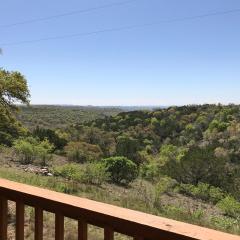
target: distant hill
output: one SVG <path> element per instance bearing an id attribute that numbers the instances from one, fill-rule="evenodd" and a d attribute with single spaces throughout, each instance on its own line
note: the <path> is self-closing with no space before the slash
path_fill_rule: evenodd
<path id="1" fill-rule="evenodd" d="M 153 111 L 151 110 L 163 109 L 169 107 L 167 106 L 160 106 L 162 105 L 156 106 L 157 105 L 152 106 L 148 105 L 150 106 L 114 106 L 121 109 L 125 112 L 126 111 L 135 111 L 148 110 Z"/>
<path id="2" fill-rule="evenodd" d="M 77 106 L 45 105 L 32 105 L 28 107 L 26 106 L 20 106 L 20 111 L 17 117 L 19 121 L 23 122 L 23 125 L 31 129 L 37 126 L 40 126 L 46 128 L 61 128 L 73 124 L 93 120 L 97 118 L 102 118 L 106 116 L 114 116 L 124 110 L 116 107 L 105 107 L 83 106 Z"/>
<path id="3" fill-rule="evenodd" d="M 164 106 L 102 106 L 86 106 L 64 105 L 32 105 L 28 107 L 26 106 L 19 106 L 20 110 L 17 116 L 18 120 L 23 123 L 23 125 L 30 129 L 34 128 L 38 126 L 45 128 L 60 128 L 68 126 L 74 124 L 81 123 L 87 121 L 91 121 L 99 118 L 103 118 L 107 116 L 114 116 L 121 112 L 147 110 L 151 111 L 156 109 L 165 108 Z"/>

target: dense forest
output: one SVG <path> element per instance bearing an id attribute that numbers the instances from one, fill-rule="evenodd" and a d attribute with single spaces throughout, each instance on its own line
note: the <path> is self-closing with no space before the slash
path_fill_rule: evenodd
<path id="1" fill-rule="evenodd" d="M 10 179 L 49 188 L 67 193 L 88 197 L 93 199 L 176 219 L 235 233 L 240 235 L 240 105 L 193 105 L 177 107 L 171 107 L 153 110 L 142 110 L 123 112 L 113 108 L 92 108 L 37 106 L 32 107 L 28 106 L 30 97 L 26 81 L 20 73 L 0 70 L 0 157 L 1 163 L 0 176 Z M 14 103 L 15 99 L 27 105 L 20 108 L 20 114 Z M 39 172 L 43 167 L 48 170 L 47 174 Z"/>
<path id="2" fill-rule="evenodd" d="M 72 124 L 93 120 L 97 118 L 102 118 L 106 116 L 115 115 L 123 111 L 119 108 L 108 107 L 78 106 L 65 106 L 35 105 L 28 106 L 21 105 L 19 107 L 19 111 L 16 115 L 17 119 L 25 126 L 30 129 L 32 129 L 37 126 L 45 128 L 60 128 L 65 127 Z"/>

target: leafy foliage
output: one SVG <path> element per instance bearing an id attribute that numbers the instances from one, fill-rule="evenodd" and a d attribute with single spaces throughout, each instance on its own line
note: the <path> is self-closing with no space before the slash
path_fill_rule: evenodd
<path id="1" fill-rule="evenodd" d="M 25 126 L 29 129 L 34 129 L 38 126 L 41 128 L 53 129 L 57 129 L 64 128 L 71 125 L 84 122 L 93 120 L 97 118 L 103 118 L 106 116 L 115 115 L 122 111 L 118 108 L 91 107 L 91 106 L 87 107 L 81 106 L 60 106 L 32 105 L 30 106 L 20 106 L 20 111 L 17 115 L 18 120 L 22 122 L 24 126 Z"/>
<path id="2" fill-rule="evenodd" d="M 83 165 L 75 164 L 68 164 L 61 166 L 56 167 L 53 169 L 54 173 L 56 176 L 60 176 L 67 179 L 72 181 L 84 183 L 96 185 L 100 185 L 107 181 L 109 176 L 103 164 L 97 163 L 88 163 Z"/>
<path id="3" fill-rule="evenodd" d="M 142 186 L 130 203 L 126 201 L 124 206 L 128 207 L 134 205 L 140 195 L 143 200 L 140 205 L 142 210 L 149 209 L 153 213 L 159 213 L 177 219 L 201 224 L 206 221 L 212 226 L 237 232 L 240 230 L 234 226 L 239 223 L 240 206 L 240 105 L 211 105 L 172 107 L 150 111 L 140 111 L 124 112 L 117 114 L 120 110 L 112 109 L 105 109 L 73 107 L 45 106 L 21 107 L 22 113 L 18 117 L 29 128 L 29 132 L 20 125 L 13 116 L 15 112 L 14 102 L 28 103 L 29 95 L 24 77 L 19 74 L 11 73 L 2 71 L 0 75 L 0 144 L 10 144 L 14 141 L 14 149 L 18 159 L 22 163 L 29 163 L 45 165 L 50 160 L 52 153 L 61 154 L 60 160 L 66 162 L 65 155 L 70 163 L 53 168 L 54 175 L 59 179 L 65 179 L 61 184 L 52 184 L 59 190 L 68 193 L 78 192 L 80 184 L 89 185 L 96 185 L 113 186 L 117 184 L 123 187 L 131 183 L 129 192 L 136 191 L 135 186 L 140 180 L 135 178 L 141 177 L 141 182 L 146 183 L 146 188 Z M 204 204 L 208 204 L 221 212 L 221 216 L 210 216 L 206 219 L 204 210 L 200 208 L 190 210 L 178 205 L 162 205 L 162 197 L 178 197 L 180 196 Z M 107 183 L 115 183 L 111 185 Z"/>
<path id="4" fill-rule="evenodd" d="M 82 163 L 88 161 L 92 161 L 99 160 L 102 155 L 102 152 L 99 146 L 90 144 L 85 142 L 69 142 L 67 146 L 65 147 L 65 151 L 69 160 L 78 162 Z"/>
<path id="5" fill-rule="evenodd" d="M 61 150 L 66 146 L 67 142 L 67 140 L 62 137 L 59 136 L 54 130 L 37 127 L 33 132 L 33 136 L 41 140 L 42 142 L 45 139 L 47 139 L 50 143 L 54 145 L 56 151 L 57 150 Z"/>
<path id="6" fill-rule="evenodd" d="M 219 202 L 225 198 L 226 197 L 226 193 L 224 192 L 219 188 L 212 186 L 210 186 L 209 184 L 201 183 L 197 184 L 199 185 L 184 184 L 180 184 L 178 187 L 178 191 L 183 194 L 196 198 L 211 202 L 215 204 Z"/>
<path id="7" fill-rule="evenodd" d="M 26 129 L 22 128 L 19 122 L 17 122 L 13 114 L 17 109 L 15 105 L 16 103 L 20 103 L 29 104 L 29 96 L 30 96 L 26 80 L 23 75 L 18 72 L 11 72 L 0 69 L 0 144 L 11 145 L 12 141 L 16 138 L 26 133 Z"/>
<path id="8" fill-rule="evenodd" d="M 119 184 L 128 184 L 132 181 L 137 177 L 137 165 L 130 160 L 125 157 L 111 157 L 103 160 L 106 168 L 106 171 L 110 173 L 110 178 L 112 182 Z"/>
<path id="9" fill-rule="evenodd" d="M 218 207 L 222 210 L 223 210 L 225 214 L 231 217 L 239 218 L 240 214 L 240 203 L 233 198 L 234 197 L 228 196 L 227 197 L 223 199 L 218 203 Z"/>
<path id="10" fill-rule="evenodd" d="M 29 164 L 34 162 L 39 164 L 45 166 L 47 163 L 51 158 L 51 153 L 53 149 L 53 145 L 50 144 L 48 140 L 46 140 L 40 141 L 32 137 L 28 137 L 26 138 L 21 138 L 14 141 L 14 148 L 18 156 L 21 163 L 24 164 Z"/>

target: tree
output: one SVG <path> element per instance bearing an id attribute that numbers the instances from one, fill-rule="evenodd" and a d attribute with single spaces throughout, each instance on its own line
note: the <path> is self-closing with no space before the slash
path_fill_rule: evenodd
<path id="1" fill-rule="evenodd" d="M 137 160 L 137 152 L 139 148 L 138 140 L 132 137 L 126 135 L 122 135 L 118 137 L 117 136 L 116 154 L 119 156 L 124 156 L 130 159 Z"/>
<path id="2" fill-rule="evenodd" d="M 53 169 L 55 177 L 56 176 L 60 176 L 69 180 L 73 182 L 79 182 L 89 184 L 97 185 L 99 186 L 108 180 L 109 175 L 106 170 L 104 165 L 101 163 L 97 163 L 93 162 L 95 163 L 78 164 L 74 163 L 58 166 Z"/>
<path id="3" fill-rule="evenodd" d="M 180 159 L 172 159 L 165 164 L 162 169 L 164 173 L 170 176 L 180 182 L 184 183 L 188 183 L 196 185 L 200 182 L 208 183 L 214 186 L 219 186 L 226 177 L 226 175 L 224 179 L 224 174 L 227 174 L 227 169 L 225 168 L 226 162 L 224 158 L 216 158 L 213 147 L 193 147 L 186 152 Z"/>
<path id="4" fill-rule="evenodd" d="M 85 142 L 69 142 L 65 148 L 64 149 L 67 155 L 68 159 L 74 161 L 82 163 L 88 161 L 92 161 L 99 160 L 102 156 L 103 154 L 99 146 L 97 145 L 89 144 Z"/>
<path id="5" fill-rule="evenodd" d="M 105 165 L 107 173 L 108 172 L 109 172 L 111 181 L 117 184 L 128 184 L 132 181 L 137 177 L 137 165 L 133 162 L 125 157 L 119 156 L 115 157 L 112 157 L 104 159 L 103 161 Z"/>
<path id="6" fill-rule="evenodd" d="M 18 72 L 11 72 L 0 69 L 0 144 L 4 144 L 9 145 L 12 143 L 13 139 L 24 133 L 25 131 L 17 120 L 15 119 L 14 114 L 17 109 L 16 103 L 28 104 L 30 95 L 29 92 L 26 79 Z"/>
<path id="7" fill-rule="evenodd" d="M 33 131 L 33 136 L 39 138 L 42 142 L 45 138 L 46 139 L 55 146 L 55 150 L 58 149 L 58 150 L 62 150 L 67 143 L 67 140 L 63 138 L 59 137 L 59 135 L 54 131 L 50 129 L 46 129 L 38 127 Z"/>
<path id="8" fill-rule="evenodd" d="M 48 140 L 39 141 L 39 140 L 32 137 L 29 137 L 25 138 L 20 138 L 14 141 L 14 148 L 16 153 L 19 158 L 20 162 L 23 164 L 29 164 L 34 162 L 44 166 L 48 163 L 46 162 L 51 159 L 51 153 L 53 149 L 53 145 L 50 144 Z"/>

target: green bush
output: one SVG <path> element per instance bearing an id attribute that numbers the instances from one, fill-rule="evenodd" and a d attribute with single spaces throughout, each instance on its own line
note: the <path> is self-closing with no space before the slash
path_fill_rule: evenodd
<path id="1" fill-rule="evenodd" d="M 226 230 L 231 231 L 233 230 L 235 233 L 234 229 L 238 226 L 239 226 L 239 224 L 238 220 L 235 219 L 230 217 L 224 216 L 213 216 L 212 218 L 211 216 L 210 222 L 217 228 L 221 230 L 225 230 L 226 232 Z M 239 232 L 239 229 L 238 230 Z"/>
<path id="2" fill-rule="evenodd" d="M 55 176 L 60 176 L 69 180 L 78 180 L 82 171 L 81 172 L 82 168 L 77 164 L 67 164 L 53 168 L 53 172 Z"/>
<path id="3" fill-rule="evenodd" d="M 240 202 L 239 202 L 232 197 L 230 196 L 228 196 L 226 197 L 220 201 L 219 201 L 217 205 L 224 213 L 225 214 L 230 217 L 239 218 L 240 216 Z"/>
<path id="4" fill-rule="evenodd" d="M 155 179 L 159 179 L 159 168 L 158 164 L 154 163 L 150 163 L 146 164 L 142 164 L 140 168 L 140 174 L 141 178 L 142 178 L 149 181 L 153 182 L 157 180 Z"/>
<path id="5" fill-rule="evenodd" d="M 122 184 L 127 185 L 137 177 L 137 165 L 133 162 L 125 157 L 119 156 L 115 157 L 112 157 L 104 159 L 103 161 L 105 165 L 107 173 L 108 172 L 109 172 L 111 181 L 117 184 Z"/>
<path id="6" fill-rule="evenodd" d="M 69 160 L 74 161 L 81 163 L 87 162 L 88 161 L 92 161 L 99 160 L 103 154 L 102 151 L 98 145 L 89 144 L 85 142 L 69 142 L 65 148 L 64 149 L 66 153 Z"/>
<path id="7" fill-rule="evenodd" d="M 218 202 L 226 197 L 226 193 L 220 189 L 221 188 L 211 186 L 209 190 L 209 197 L 211 202 L 215 204 L 218 203 Z"/>
<path id="8" fill-rule="evenodd" d="M 226 195 L 221 189 L 217 187 L 211 186 L 209 184 L 203 183 L 199 183 L 199 184 L 195 186 L 190 184 L 181 184 L 178 186 L 178 190 L 179 192 L 188 196 L 189 196 L 200 199 L 204 201 L 213 202 L 211 203 L 215 204 L 226 197 Z"/>
<path id="9" fill-rule="evenodd" d="M 84 165 L 76 164 L 68 164 L 61 166 L 55 167 L 53 170 L 55 176 L 60 176 L 64 178 L 72 181 L 90 184 L 96 185 L 100 185 L 108 180 L 109 174 L 107 173 L 104 165 L 100 163 L 90 163 L 86 164 L 82 164 Z"/>
<path id="10" fill-rule="evenodd" d="M 183 207 L 171 205 L 166 205 L 168 206 L 164 206 L 163 211 L 164 215 L 170 218 L 182 221 L 184 221 L 196 224 L 203 224 L 204 213 L 203 209 L 190 210 L 190 209 Z"/>
<path id="11" fill-rule="evenodd" d="M 109 180 L 109 173 L 107 172 L 105 167 L 104 164 L 98 163 L 90 163 L 85 165 L 85 168 L 82 175 L 80 180 L 84 183 L 96 185 L 100 185 Z"/>
<path id="12" fill-rule="evenodd" d="M 49 143 L 49 141 L 45 139 L 46 140 L 40 141 L 32 137 L 28 137 L 26 138 L 21 138 L 14 141 L 13 146 L 14 149 L 19 159 L 22 164 L 29 164 L 35 162 L 41 165 L 46 165 L 48 160 L 50 160 L 52 156 L 51 153 L 53 149 L 53 145 Z"/>
<path id="13" fill-rule="evenodd" d="M 154 189 L 154 206 L 158 208 L 161 208 L 161 196 L 164 194 L 168 194 L 173 193 L 174 187 L 175 187 L 177 183 L 176 180 L 172 179 L 171 178 L 166 176 L 167 177 L 162 177 L 155 186 Z"/>
<path id="14" fill-rule="evenodd" d="M 209 199 L 209 189 L 210 185 L 205 183 L 199 183 L 198 185 L 192 188 L 192 192 L 193 196 L 195 196 L 197 198 L 201 199 L 205 201 L 208 201 Z"/>
<path id="15" fill-rule="evenodd" d="M 169 177 L 162 177 L 156 185 L 155 190 L 157 195 L 161 195 L 161 194 L 173 192 L 174 187 L 178 184 L 177 183 L 176 180 L 173 179 Z"/>

